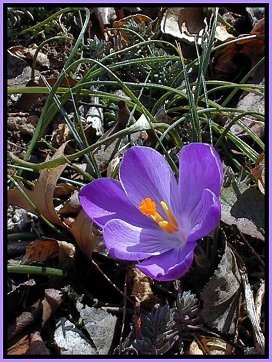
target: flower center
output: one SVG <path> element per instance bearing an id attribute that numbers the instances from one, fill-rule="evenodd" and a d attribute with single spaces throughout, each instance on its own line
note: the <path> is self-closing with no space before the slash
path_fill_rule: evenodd
<path id="1" fill-rule="evenodd" d="M 164 201 L 161 201 L 160 203 L 167 217 L 167 221 L 160 215 L 156 209 L 156 204 L 153 200 L 149 198 L 145 198 L 140 202 L 139 209 L 144 215 L 150 215 L 151 217 L 162 229 L 171 234 L 178 231 L 178 225 L 172 213 L 169 209 L 167 205 Z"/>

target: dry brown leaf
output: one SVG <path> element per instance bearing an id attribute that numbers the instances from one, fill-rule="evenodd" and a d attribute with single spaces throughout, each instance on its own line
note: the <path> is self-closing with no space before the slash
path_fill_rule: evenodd
<path id="1" fill-rule="evenodd" d="M 30 342 L 29 347 L 25 354 L 28 355 L 36 355 L 40 356 L 45 355 L 50 355 L 50 353 L 43 340 L 39 332 L 37 330 L 35 333 L 31 334 L 30 338 Z"/>
<path id="2" fill-rule="evenodd" d="M 252 39 L 240 40 L 234 44 L 230 44 L 219 50 L 215 52 L 213 60 L 213 72 L 214 78 L 221 80 L 229 80 L 233 81 L 241 72 L 242 69 L 246 69 L 251 66 L 252 67 L 264 56 L 265 50 L 265 45 L 264 38 L 256 38 Z M 250 35 L 264 35 L 264 17 L 256 25 L 250 33 Z"/>
<path id="3" fill-rule="evenodd" d="M 12 338 L 13 338 L 21 333 L 31 326 L 38 320 L 40 319 L 42 311 L 40 303 L 40 301 L 36 301 L 33 305 L 29 307 L 17 317 L 13 320 L 8 322 L 8 338 L 7 336 L 8 341 L 12 340 Z"/>
<path id="4" fill-rule="evenodd" d="M 21 183 L 22 188 L 36 206 L 40 213 L 50 222 L 61 226 L 66 227 L 62 220 L 58 216 L 54 206 L 53 200 L 54 192 L 58 179 L 66 167 L 67 163 L 63 164 L 54 168 L 46 169 L 42 170 L 38 179 L 35 186 L 34 190 L 29 190 Z M 31 212 L 36 212 L 18 189 L 13 189 L 8 191 L 8 204 L 17 206 L 25 209 Z M 67 141 L 58 149 L 52 157 L 51 160 L 58 158 L 64 155 L 64 150 L 67 144 Z"/>
<path id="5" fill-rule="evenodd" d="M 44 326 L 44 325 L 54 313 L 58 307 L 59 307 L 63 300 L 63 293 L 60 291 L 52 288 L 50 289 L 45 289 L 45 297 L 43 301 L 41 302 L 43 307 L 42 316 L 42 326 Z"/>
<path id="6" fill-rule="evenodd" d="M 131 296 L 135 297 L 136 301 L 141 303 L 149 301 L 155 298 L 154 297 L 150 284 L 152 280 L 149 278 L 138 269 L 137 268 L 133 268 L 132 270 L 133 274 L 133 286 L 131 294 Z"/>
<path id="7" fill-rule="evenodd" d="M 55 239 L 42 239 L 33 241 L 30 245 L 26 247 L 26 252 L 20 264 L 29 264 L 32 262 L 46 262 L 48 259 L 59 258 L 59 265 L 63 268 L 67 268 L 71 263 L 73 259 L 75 251 L 75 248 L 73 244 L 64 241 L 60 241 Z"/>
<path id="8" fill-rule="evenodd" d="M 54 168 L 42 170 L 40 175 L 33 190 L 29 190 L 21 184 L 21 186 L 40 212 L 50 222 L 65 228 L 71 232 L 79 246 L 88 258 L 90 258 L 98 240 L 92 233 L 92 222 L 82 209 L 74 220 L 73 218 L 69 224 L 68 220 L 62 221 L 55 209 L 53 201 L 53 197 L 58 179 L 67 165 L 67 163 Z M 13 189 L 8 191 L 8 204 L 15 205 L 32 212 L 35 211 L 19 190 Z M 70 252 L 62 254 L 62 250 L 65 250 L 65 244 L 59 245 L 64 242 L 57 241 L 58 246 L 54 245 L 58 249 L 60 262 L 65 264 L 67 262 L 69 263 L 71 257 Z M 66 142 L 60 147 L 52 157 L 51 160 L 58 158 L 64 155 L 64 150 L 68 142 Z M 45 258 L 46 254 L 45 249 L 42 253 L 40 249 L 41 254 L 40 256 L 35 254 L 35 258 Z M 52 255 L 57 251 L 49 248 L 47 256 Z M 29 256 L 24 257 L 24 263 L 29 262 L 32 258 Z M 41 255 L 45 252 L 44 256 Z M 34 259 L 33 261 L 39 261 Z"/>
<path id="9" fill-rule="evenodd" d="M 258 156 L 255 166 L 256 167 L 252 169 L 251 172 L 255 178 L 258 182 L 258 186 L 260 191 L 264 194 L 265 194 L 265 155 L 266 154 L 262 153 Z"/>
<path id="10" fill-rule="evenodd" d="M 265 50 L 265 39 L 263 38 L 255 38 L 257 39 L 252 39 L 242 40 L 237 43 L 241 45 L 244 45 L 242 51 L 241 49 L 241 54 L 243 54 L 247 56 L 251 59 L 252 66 L 253 66 L 258 63 L 259 60 L 264 56 Z M 252 31 L 249 33 L 252 35 L 264 35 L 265 33 L 265 20 L 263 17 L 254 27 Z"/>
<path id="11" fill-rule="evenodd" d="M 29 335 L 25 335 L 14 344 L 9 347 L 7 351 L 7 355 L 24 355 L 28 349 L 29 347 L 30 341 L 30 337 Z"/>
<path id="12" fill-rule="evenodd" d="M 92 252 L 95 248 L 98 242 L 98 238 L 93 233 L 93 223 L 83 210 L 81 210 L 74 221 L 72 222 L 70 227 L 70 231 L 74 237 L 78 245 L 86 256 L 91 259 L 91 254 Z"/>
<path id="13" fill-rule="evenodd" d="M 73 185 L 65 183 L 58 183 L 60 184 L 56 185 L 54 192 L 54 197 L 66 196 L 71 195 L 71 194 L 75 189 L 75 187 Z"/>
<path id="14" fill-rule="evenodd" d="M 69 198 L 62 206 L 59 210 L 58 212 L 59 214 L 68 217 L 66 216 L 70 214 L 74 214 L 74 215 L 79 213 L 81 209 L 81 206 L 78 199 L 78 192 L 76 189 L 71 195 Z M 66 223 L 67 225 L 67 220 Z"/>

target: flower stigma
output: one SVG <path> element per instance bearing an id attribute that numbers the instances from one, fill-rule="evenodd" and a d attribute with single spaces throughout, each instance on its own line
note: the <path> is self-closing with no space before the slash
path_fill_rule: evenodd
<path id="1" fill-rule="evenodd" d="M 158 212 L 156 208 L 156 204 L 153 200 L 149 198 L 144 198 L 141 202 L 139 206 L 139 210 L 145 215 L 150 215 L 153 220 L 165 231 L 171 234 L 178 231 L 178 225 L 173 214 L 172 213 L 169 209 L 167 205 L 164 201 L 161 201 L 160 203 L 166 215 L 168 220 L 163 219 L 163 218 Z"/>

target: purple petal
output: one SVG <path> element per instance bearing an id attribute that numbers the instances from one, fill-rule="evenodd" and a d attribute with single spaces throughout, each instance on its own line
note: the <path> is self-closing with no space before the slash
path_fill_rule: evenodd
<path id="1" fill-rule="evenodd" d="M 144 198 L 150 198 L 155 201 L 159 212 L 163 212 L 159 202 L 164 200 L 171 209 L 171 197 L 175 197 L 177 194 L 177 183 L 173 172 L 168 163 L 160 153 L 149 147 L 139 147 L 135 146 L 128 150 L 125 155 L 120 170 L 120 180 L 123 186 L 123 187 L 131 201 L 138 208 L 140 203 Z"/>
<path id="2" fill-rule="evenodd" d="M 103 234 L 105 244 L 112 256 L 119 259 L 126 260 L 135 260 L 144 259 L 149 256 L 154 255 L 158 255 L 165 252 L 178 245 L 178 241 L 174 237 L 160 229 L 148 229 L 137 227 L 120 220 L 111 220 L 105 226 Z"/>
<path id="3" fill-rule="evenodd" d="M 138 209 L 133 206 L 124 191 L 119 181 L 107 178 L 102 178 L 92 182 L 81 189 L 79 196 L 80 203 L 82 206 L 86 214 L 98 225 L 102 228 L 110 219 L 122 219 L 132 224 L 148 227 L 154 227 L 154 222 L 142 214 Z"/>
<path id="4" fill-rule="evenodd" d="M 221 161 L 214 147 L 208 144 L 200 143 L 193 143 L 182 148 L 179 157 L 179 182 L 178 184 L 181 203 L 180 206 L 180 214 L 185 214 L 189 215 L 195 208 L 201 199 L 203 190 L 208 189 L 212 191 L 217 196 L 219 196 L 221 190 L 223 178 L 223 170 Z"/>
<path id="5" fill-rule="evenodd" d="M 221 209 L 220 204 L 219 198 L 209 190 L 204 190 L 201 199 L 199 203 L 191 215 L 191 231 L 188 237 L 188 241 L 194 241 L 199 239 L 207 235 L 215 229 L 220 220 Z"/>
<path id="6" fill-rule="evenodd" d="M 195 241 L 184 244 L 186 245 L 182 248 L 178 248 L 170 250 L 158 256 L 153 256 L 146 260 L 136 265 L 136 267 L 148 276 L 156 280 L 161 281 L 169 281 L 177 279 L 181 277 L 186 273 L 187 273 L 193 261 L 194 255 L 193 251 L 196 245 Z"/>

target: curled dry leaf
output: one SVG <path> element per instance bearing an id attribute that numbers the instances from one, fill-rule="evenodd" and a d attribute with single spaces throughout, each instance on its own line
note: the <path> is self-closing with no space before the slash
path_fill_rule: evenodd
<path id="1" fill-rule="evenodd" d="M 205 348 L 211 356 L 212 355 L 226 355 L 233 354 L 233 347 L 230 345 L 225 341 L 219 338 L 211 337 L 207 337 L 201 336 L 200 339 L 201 344 L 205 346 Z"/>
<path id="2" fill-rule="evenodd" d="M 20 45 L 16 46 L 14 46 L 9 49 L 11 53 L 12 53 L 19 57 L 24 59 L 28 59 L 32 60 L 33 59 L 37 49 L 37 45 L 33 43 L 32 47 L 27 48 Z M 40 51 L 39 51 L 37 55 L 36 62 L 40 65 L 48 68 L 50 65 L 49 59 L 48 59 L 47 55 Z"/>
<path id="3" fill-rule="evenodd" d="M 185 41 L 195 43 L 195 35 L 199 34 L 200 31 L 206 27 L 204 21 L 205 17 L 204 8 L 196 8 L 190 7 L 186 8 L 182 7 L 170 7 L 166 9 L 163 15 L 160 26 L 161 30 L 164 34 L 168 34 Z"/>
<path id="4" fill-rule="evenodd" d="M 189 353 L 191 355 L 201 355 L 205 354 L 212 355 L 228 355 L 233 354 L 233 347 L 230 345 L 225 341 L 219 338 L 212 337 L 208 337 L 200 336 L 198 340 L 198 343 L 195 341 L 192 342 L 190 346 Z"/>
<path id="5" fill-rule="evenodd" d="M 93 224 L 89 217 L 87 216 L 83 210 L 81 210 L 74 221 L 72 223 L 70 227 L 70 231 L 73 235 L 78 245 L 86 256 L 91 259 L 91 254 L 98 242 L 98 238 L 93 233 Z"/>
<path id="6" fill-rule="evenodd" d="M 81 205 L 79 203 L 78 196 L 78 192 L 76 189 L 71 195 L 67 201 L 63 203 L 58 211 L 59 214 L 64 216 L 68 214 L 77 214 L 79 213 L 81 209 Z"/>
<path id="7" fill-rule="evenodd" d="M 50 259 L 58 258 L 60 267 L 64 268 L 68 268 L 71 263 L 72 263 L 75 252 L 75 248 L 73 244 L 64 241 L 60 241 L 55 239 L 42 239 L 33 241 L 30 245 L 26 247 L 26 252 L 20 264 L 29 264 L 32 262 L 45 262 Z"/>
<path id="8" fill-rule="evenodd" d="M 188 43 L 195 43 L 196 36 L 201 35 L 205 31 L 206 27 L 207 17 L 207 8 L 203 7 L 168 7 L 164 13 L 160 25 L 161 30 L 163 33 L 171 35 L 184 41 Z M 218 23 L 216 29 L 215 39 L 223 42 L 234 38 L 234 36 L 228 32 L 223 24 Z M 197 43 L 201 44 L 202 39 L 200 36 Z"/>
<path id="9" fill-rule="evenodd" d="M 58 183 L 60 184 L 56 185 L 54 192 L 54 197 L 69 196 L 75 189 L 76 188 L 72 185 L 65 183 Z"/>
<path id="10" fill-rule="evenodd" d="M 255 346 L 257 353 L 263 355 L 265 352 L 265 338 L 260 325 L 254 300 L 253 292 L 248 280 L 248 275 L 247 275 L 245 266 L 243 263 L 241 258 L 239 258 L 241 274 L 242 279 L 243 283 L 245 302 L 245 304 L 248 316 L 253 328 L 254 338 L 255 342 Z"/>

